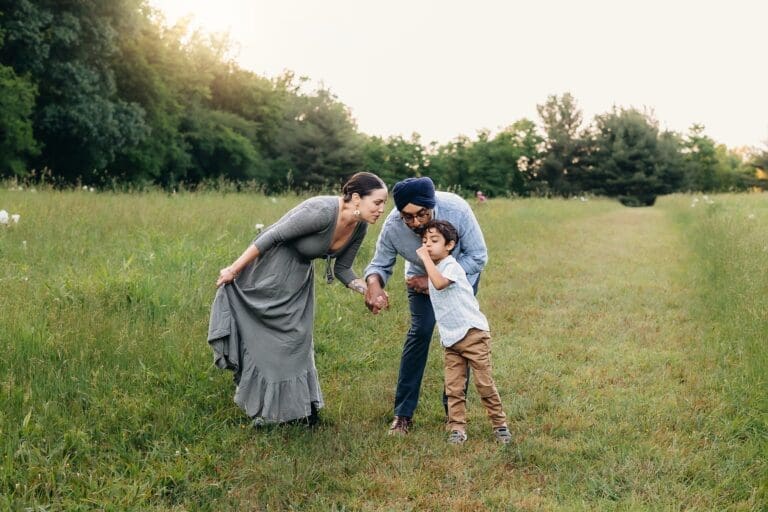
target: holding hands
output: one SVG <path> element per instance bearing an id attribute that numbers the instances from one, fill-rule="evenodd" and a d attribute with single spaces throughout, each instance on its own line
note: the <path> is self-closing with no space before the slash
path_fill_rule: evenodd
<path id="1" fill-rule="evenodd" d="M 388 294 L 383 288 L 379 279 L 377 277 L 368 280 L 367 284 L 368 284 L 365 296 L 365 303 L 369 310 L 375 315 L 380 313 L 380 311 L 389 307 Z"/>

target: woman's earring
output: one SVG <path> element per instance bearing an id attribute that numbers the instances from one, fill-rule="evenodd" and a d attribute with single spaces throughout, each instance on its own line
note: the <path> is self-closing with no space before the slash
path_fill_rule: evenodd
<path id="1" fill-rule="evenodd" d="M 355 209 L 353 212 L 353 215 L 356 217 L 360 217 L 360 213 L 359 209 Z"/>

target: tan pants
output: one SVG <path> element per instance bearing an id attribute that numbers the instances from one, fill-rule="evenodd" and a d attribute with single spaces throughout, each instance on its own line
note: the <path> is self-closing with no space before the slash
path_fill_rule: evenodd
<path id="1" fill-rule="evenodd" d="M 448 422 L 447 429 L 465 432 L 466 426 L 466 398 L 464 390 L 467 376 L 467 365 L 471 366 L 477 391 L 494 428 L 506 426 L 506 417 L 503 411 L 500 398 L 491 374 L 491 350 L 490 345 L 491 337 L 489 332 L 473 328 L 469 330 L 465 338 L 452 346 L 445 348 L 445 387 L 448 400 Z"/>

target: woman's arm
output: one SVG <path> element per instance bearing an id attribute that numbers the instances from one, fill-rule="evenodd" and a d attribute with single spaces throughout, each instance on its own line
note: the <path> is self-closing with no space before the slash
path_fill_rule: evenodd
<path id="1" fill-rule="evenodd" d="M 241 255 L 239 258 L 228 267 L 221 269 L 220 274 L 216 282 L 216 286 L 218 287 L 224 284 L 231 283 L 240 272 L 246 266 L 260 255 L 259 249 L 255 245 L 250 245 Z"/>
<path id="2" fill-rule="evenodd" d="M 352 268 L 353 263 L 367 231 L 367 225 L 362 224 L 357 226 L 353 234 L 353 238 L 343 250 L 342 252 L 337 255 L 334 265 L 334 275 L 344 284 L 348 287 L 356 291 L 361 291 L 351 285 L 357 281 L 365 286 L 364 282 L 358 277 Z M 361 293 L 365 293 L 364 289 Z"/>

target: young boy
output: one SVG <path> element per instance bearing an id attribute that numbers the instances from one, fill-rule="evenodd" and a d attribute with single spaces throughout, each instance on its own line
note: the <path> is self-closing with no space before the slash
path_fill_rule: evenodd
<path id="1" fill-rule="evenodd" d="M 468 363 L 473 371 L 476 388 L 492 424 L 495 438 L 498 442 L 508 444 L 511 439 L 499 395 L 491 375 L 490 343 L 491 339 L 487 320 L 481 311 L 463 269 L 450 254 L 458 241 L 457 231 L 449 222 L 434 220 L 427 223 L 422 239 L 422 245 L 417 251 L 429 276 L 429 292 L 442 344 L 445 348 L 445 388 L 448 399 L 448 443 L 461 444 L 466 441 L 466 400 L 464 388 Z"/>

